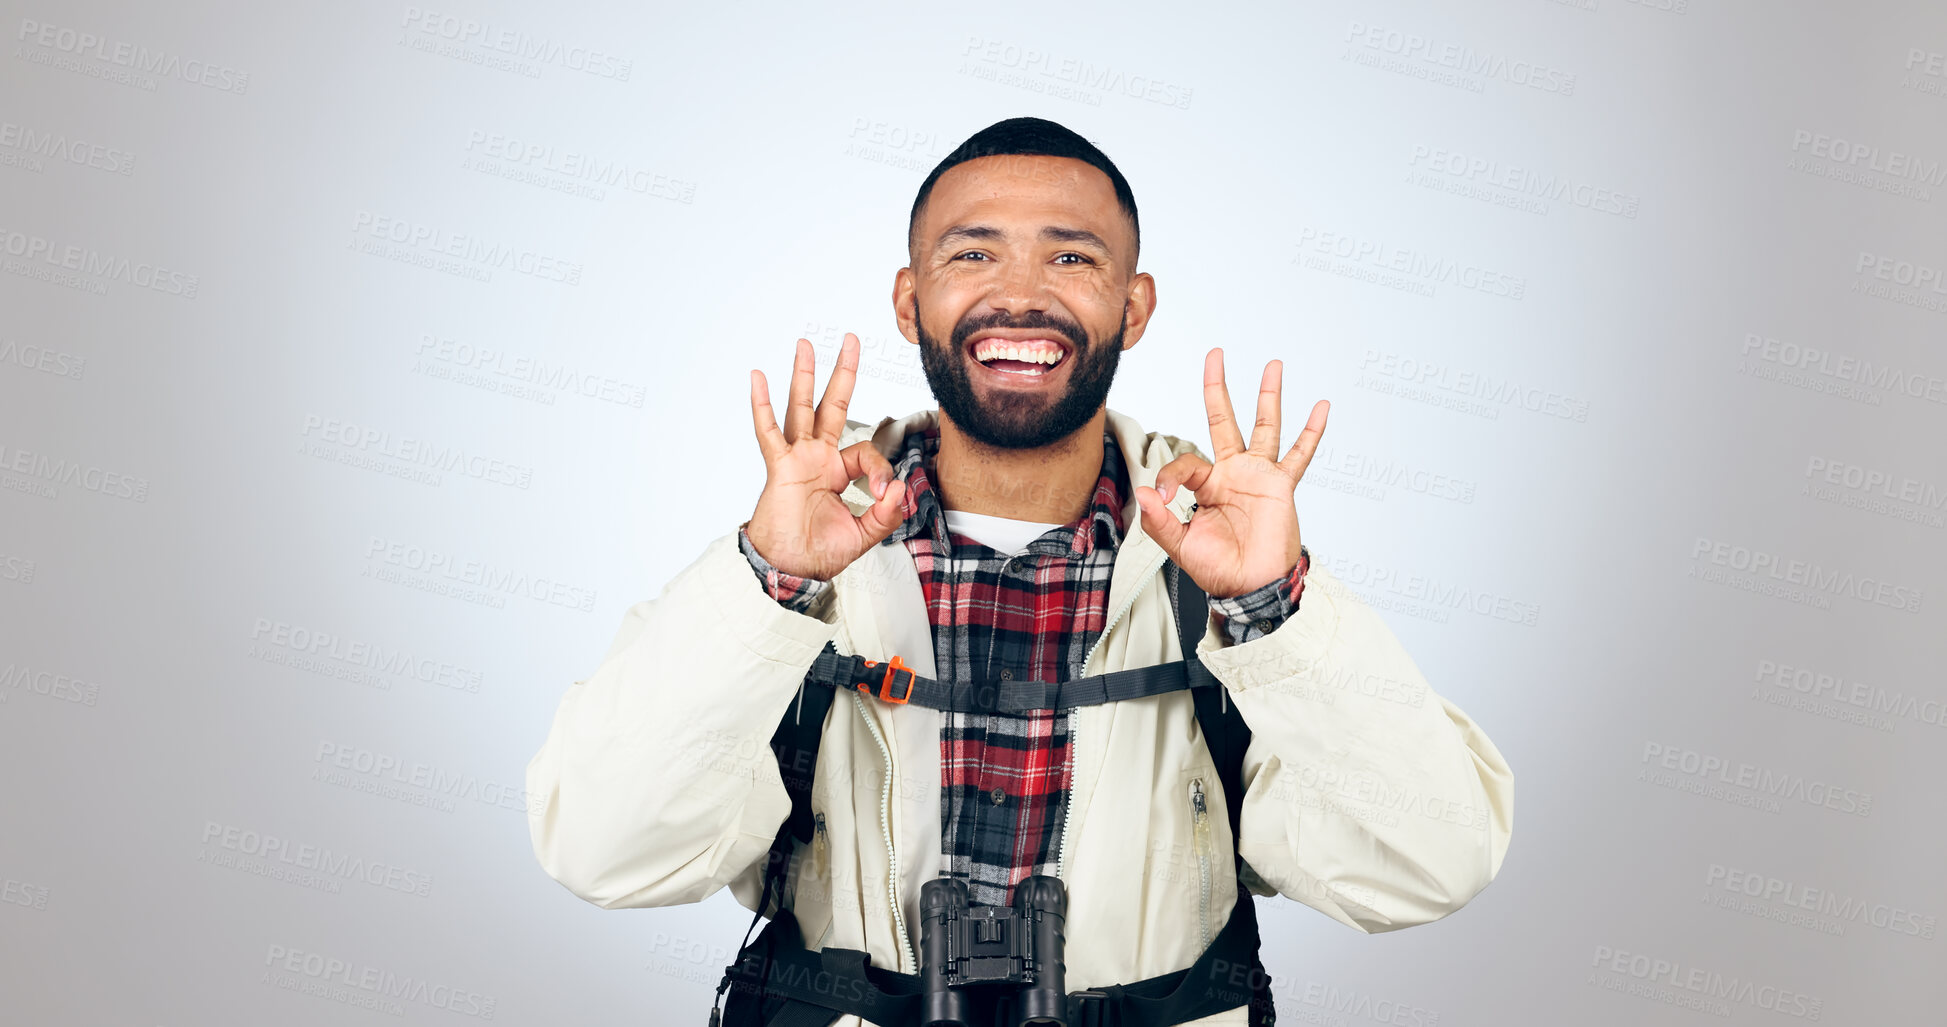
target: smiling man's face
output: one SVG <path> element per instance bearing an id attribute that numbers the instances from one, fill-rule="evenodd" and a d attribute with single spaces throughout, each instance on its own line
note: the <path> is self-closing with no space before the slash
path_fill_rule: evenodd
<path id="1" fill-rule="evenodd" d="M 952 167 L 937 179 L 914 227 L 910 265 L 897 273 L 894 300 L 903 335 L 921 346 L 924 371 L 944 415 L 972 439 L 999 449 L 1039 448 L 1069 437 L 1090 422 L 1105 401 L 1123 350 L 1138 342 L 1155 302 L 1151 276 L 1135 273 L 1136 235 L 1106 173 L 1079 159 L 1033 155 L 1003 155 L 972 160 Z"/>

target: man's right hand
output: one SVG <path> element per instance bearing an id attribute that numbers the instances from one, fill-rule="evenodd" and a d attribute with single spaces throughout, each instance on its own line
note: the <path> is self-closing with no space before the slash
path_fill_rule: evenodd
<path id="1" fill-rule="evenodd" d="M 859 339 L 847 332 L 825 392 L 814 411 L 815 353 L 808 340 L 798 339 L 784 426 L 780 430 L 771 406 L 766 379 L 760 370 L 752 370 L 751 401 L 757 440 L 767 466 L 767 480 L 746 530 L 757 553 L 783 573 L 827 581 L 891 533 L 904 520 L 904 483 L 893 479 L 891 464 L 867 439 L 841 450 L 838 446 L 857 373 Z M 866 476 L 876 500 L 863 515 L 855 516 L 839 494 L 854 480 Z"/>

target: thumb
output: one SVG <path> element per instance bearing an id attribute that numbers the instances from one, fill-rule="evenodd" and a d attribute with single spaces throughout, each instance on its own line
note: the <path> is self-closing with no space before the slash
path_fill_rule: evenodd
<path id="1" fill-rule="evenodd" d="M 905 486 L 904 481 L 896 478 L 886 484 L 884 494 L 871 505 L 859 518 L 868 538 L 872 544 L 876 544 L 887 536 L 905 520 L 904 500 Z"/>
<path id="2" fill-rule="evenodd" d="M 1170 513 L 1157 490 L 1150 486 L 1138 486 L 1134 491 L 1141 510 L 1141 521 L 1145 532 L 1154 538 L 1172 560 L 1176 560 L 1184 537 L 1187 533 L 1187 526 Z"/>

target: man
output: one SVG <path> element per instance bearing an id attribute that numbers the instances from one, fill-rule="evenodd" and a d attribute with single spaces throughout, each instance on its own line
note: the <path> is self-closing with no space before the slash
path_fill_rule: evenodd
<path id="1" fill-rule="evenodd" d="M 870 425 L 846 420 L 859 344 L 848 334 L 816 407 L 813 348 L 801 338 L 781 426 L 762 373 L 752 371 L 751 412 L 768 479 L 748 522 L 716 540 L 656 598 L 633 605 L 600 667 L 569 690 L 528 773 L 534 851 L 548 874 L 605 909 L 695 903 L 727 885 L 747 909 L 765 904 L 765 857 L 792 807 L 768 740 L 803 705 L 806 676 L 824 645 L 943 681 L 1066 681 L 1182 659 L 1172 598 L 1202 591 L 1208 619 L 1195 653 L 1249 729 L 1235 839 L 1218 774 L 1188 690 L 1059 710 L 962 713 L 841 689 L 824 717 L 810 792 L 811 840 L 794 844 L 783 903 L 810 949 L 861 949 L 875 968 L 916 975 L 921 885 L 940 876 L 964 882 L 974 905 L 1006 905 L 1026 876 L 1055 875 L 1066 886 L 1066 974 L 1071 991 L 1131 982 L 1189 968 L 1249 894 L 1286 896 L 1364 932 L 1428 923 L 1462 906 L 1497 874 L 1512 830 L 1512 774 L 1493 744 L 1458 708 L 1435 695 L 1381 619 L 1309 559 L 1292 496 L 1324 429 L 1329 405 L 1318 402 L 1292 448 L 1279 456 L 1281 362 L 1265 367 L 1248 441 L 1233 416 L 1219 349 L 1203 365 L 1211 454 L 1104 407 L 1120 354 L 1140 342 L 1158 301 L 1153 277 L 1135 270 L 1140 239 L 1133 192 L 1099 149 L 1054 122 L 1020 117 L 985 128 L 944 159 L 920 188 L 909 223 L 909 264 L 896 272 L 892 306 L 904 337 L 918 346 L 938 408 Z M 1196 1024 L 1254 1024 L 1241 1005 L 1194 1020 Z"/>

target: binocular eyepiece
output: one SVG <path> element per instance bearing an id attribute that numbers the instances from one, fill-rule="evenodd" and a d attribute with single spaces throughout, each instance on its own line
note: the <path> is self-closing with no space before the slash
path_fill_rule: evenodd
<path id="1" fill-rule="evenodd" d="M 1033 875 L 1016 885 L 1013 905 L 970 907 L 965 882 L 945 877 L 926 882 L 921 889 L 922 1027 L 970 1027 L 970 987 L 1017 986 L 1013 995 L 1018 1027 L 1041 1025 L 1067 1026 L 1063 953 L 1066 898 L 1063 883 L 1054 876 Z"/>

